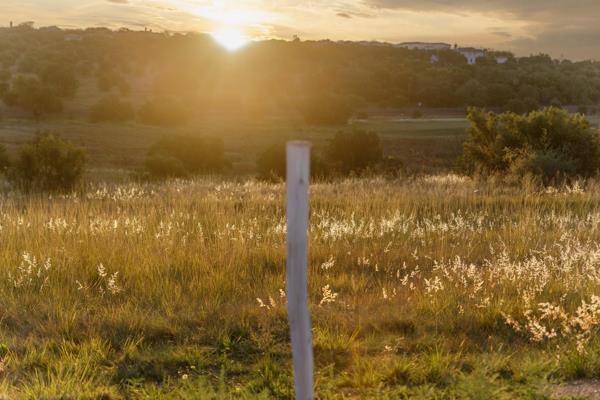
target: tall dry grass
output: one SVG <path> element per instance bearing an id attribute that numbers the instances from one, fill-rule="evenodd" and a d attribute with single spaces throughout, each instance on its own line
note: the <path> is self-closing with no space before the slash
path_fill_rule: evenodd
<path id="1" fill-rule="evenodd" d="M 254 397 L 290 398 L 292 390 L 285 307 L 285 234 L 284 185 L 210 180 L 162 184 L 102 186 L 66 196 L 4 194 L 0 199 L 0 337 L 9 349 L 2 361 L 2 390 L 10 398 L 184 398 L 201 390 L 209 398 Z M 317 389 L 322 397 L 429 397 L 428 390 L 439 396 L 469 397 L 470 383 L 481 373 L 502 396 L 519 397 L 496 380 L 507 369 L 510 379 L 524 371 L 537 378 L 510 381 L 518 386 L 542 379 L 594 374 L 587 366 L 600 320 L 600 230 L 599 185 L 594 180 L 554 189 L 499 186 L 450 175 L 400 180 L 360 179 L 311 186 L 310 261 L 309 281 L 317 368 Z"/>

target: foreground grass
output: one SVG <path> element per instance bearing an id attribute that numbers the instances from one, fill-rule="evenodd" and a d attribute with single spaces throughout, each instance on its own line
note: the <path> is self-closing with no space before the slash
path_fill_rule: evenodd
<path id="1" fill-rule="evenodd" d="M 545 398 L 544 387 L 548 382 L 600 377 L 600 342 L 594 338 L 600 317 L 597 295 L 600 284 L 600 216 L 596 182 L 541 192 L 528 188 L 507 188 L 451 176 L 398 181 L 358 180 L 313 185 L 311 195 L 310 286 L 318 398 L 532 398 Z M 7 192 L 0 199 L 0 340 L 9 348 L 1 361 L 0 392 L 10 399 L 291 398 L 293 390 L 285 300 L 285 231 L 283 185 L 205 180 L 157 185 L 99 187 L 74 195 L 25 197 Z"/>

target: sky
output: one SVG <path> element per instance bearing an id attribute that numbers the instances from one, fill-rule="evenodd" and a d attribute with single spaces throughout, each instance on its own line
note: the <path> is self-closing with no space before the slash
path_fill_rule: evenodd
<path id="1" fill-rule="evenodd" d="M 600 59 L 600 24 L 597 20 L 600 13 L 600 0 L 340 0 L 146 0 L 0 0 L 0 13 L 6 21 L 0 21 L 0 25 L 7 25 L 11 19 L 16 22 L 33 21 L 39 26 L 57 25 L 65 28 L 97 26 L 139 28 L 148 27 L 156 30 L 213 32 L 223 29 L 239 29 L 252 38 L 272 38 L 291 39 L 295 34 L 302 39 L 373 40 L 392 42 L 415 41 L 442 41 L 446 43 L 513 51 L 518 55 L 547 53 L 556 58 L 585 59 Z"/>

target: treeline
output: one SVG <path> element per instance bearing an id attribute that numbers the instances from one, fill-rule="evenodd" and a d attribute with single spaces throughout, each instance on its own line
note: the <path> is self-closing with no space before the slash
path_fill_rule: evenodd
<path id="1" fill-rule="evenodd" d="M 201 110 L 216 108 L 257 114 L 285 111 L 299 112 L 311 124 L 337 124 L 353 116 L 363 114 L 368 107 L 458 107 L 475 106 L 504 109 L 522 113 L 544 106 L 580 105 L 592 110 L 600 101 L 600 63 L 559 61 L 545 55 L 518 58 L 510 57 L 508 63 L 500 65 L 491 57 L 480 59 L 476 65 L 468 65 L 462 55 L 450 50 L 436 52 L 439 62 L 431 63 L 432 52 L 346 42 L 316 41 L 289 42 L 273 40 L 254 43 L 235 53 L 229 53 L 216 44 L 209 35 L 116 31 L 100 28 L 66 32 L 56 28 L 35 29 L 27 25 L 0 30 L 0 95 L 6 104 L 32 112 L 36 117 L 61 111 L 63 100 L 76 94 L 81 79 L 92 79 L 105 98 L 89 113 L 93 120 L 122 120 L 133 116 L 126 99 L 120 112 L 107 110 L 113 96 L 127 99 L 141 84 L 149 100 L 139 111 L 148 123 L 180 122 Z M 176 110 L 153 121 L 154 111 L 176 103 Z"/>

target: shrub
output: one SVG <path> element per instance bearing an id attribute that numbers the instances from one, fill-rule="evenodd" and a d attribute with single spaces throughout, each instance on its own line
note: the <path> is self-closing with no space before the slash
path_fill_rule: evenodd
<path id="1" fill-rule="evenodd" d="M 329 142 L 326 151 L 326 161 L 336 170 L 344 174 L 355 172 L 359 173 L 370 167 L 374 166 L 381 162 L 383 157 L 382 149 L 380 140 L 377 133 L 356 129 L 350 132 L 338 132 Z"/>
<path id="2" fill-rule="evenodd" d="M 122 101 L 118 96 L 107 96 L 98 101 L 98 103 L 93 106 L 90 111 L 89 118 L 91 122 L 101 122 L 105 121 L 110 122 L 121 122 L 133 119 L 135 113 L 131 103 Z"/>
<path id="3" fill-rule="evenodd" d="M 390 156 L 385 156 L 379 163 L 375 168 L 375 172 L 385 176 L 394 178 L 399 176 L 405 171 L 405 167 L 403 161 L 396 157 Z"/>
<path id="4" fill-rule="evenodd" d="M 146 161 L 146 169 L 150 176 L 157 178 L 179 177 L 183 177 L 201 173 L 213 173 L 222 171 L 228 164 L 224 152 L 224 146 L 222 140 L 187 136 L 170 136 L 161 139 L 151 147 L 148 153 Z"/>
<path id="5" fill-rule="evenodd" d="M 339 125 L 346 124 L 355 111 L 355 105 L 353 101 L 345 97 L 328 94 L 322 94 L 324 95 L 312 96 L 304 100 L 300 107 L 301 114 L 307 123 L 317 125 Z"/>
<path id="6" fill-rule="evenodd" d="M 589 176 L 595 173 L 600 167 L 600 137 L 583 115 L 569 113 L 561 109 L 551 107 L 524 115 L 519 115 L 509 112 L 502 114 L 496 114 L 479 109 L 470 109 L 468 117 L 472 125 L 468 132 L 469 137 L 464 146 L 464 151 L 460 163 L 465 172 L 472 173 L 479 171 L 485 173 L 534 173 L 544 178 L 557 174 L 568 176 L 578 175 Z"/>
<path id="7" fill-rule="evenodd" d="M 576 174 L 576 163 L 571 159 L 566 158 L 564 155 L 554 150 L 540 151 L 525 151 L 521 153 L 511 161 L 510 171 L 513 176 L 521 177 L 529 175 L 537 177 L 541 179 L 542 183 L 547 184 L 554 179 L 559 179 L 563 176 L 571 176 Z"/>
<path id="8" fill-rule="evenodd" d="M 82 177 L 85 165 L 85 152 L 81 149 L 62 139 L 52 134 L 44 133 L 37 135 L 33 141 L 21 147 L 17 159 L 9 171 L 9 177 L 12 182 L 23 190 L 63 191 L 72 189 Z"/>
<path id="9" fill-rule="evenodd" d="M 140 109 L 138 114 L 142 123 L 150 125 L 165 126 L 175 126 L 184 124 L 188 120 L 189 114 L 186 108 L 178 101 L 171 99 L 155 99 L 145 103 Z"/>
<path id="10" fill-rule="evenodd" d="M 267 148 L 258 156 L 257 163 L 258 174 L 260 179 L 269 180 L 276 180 L 285 179 L 286 175 L 286 147 L 285 143 L 277 143 Z M 311 151 L 311 158 L 310 173 L 312 178 L 322 178 L 327 176 L 328 168 L 315 151 Z"/>

